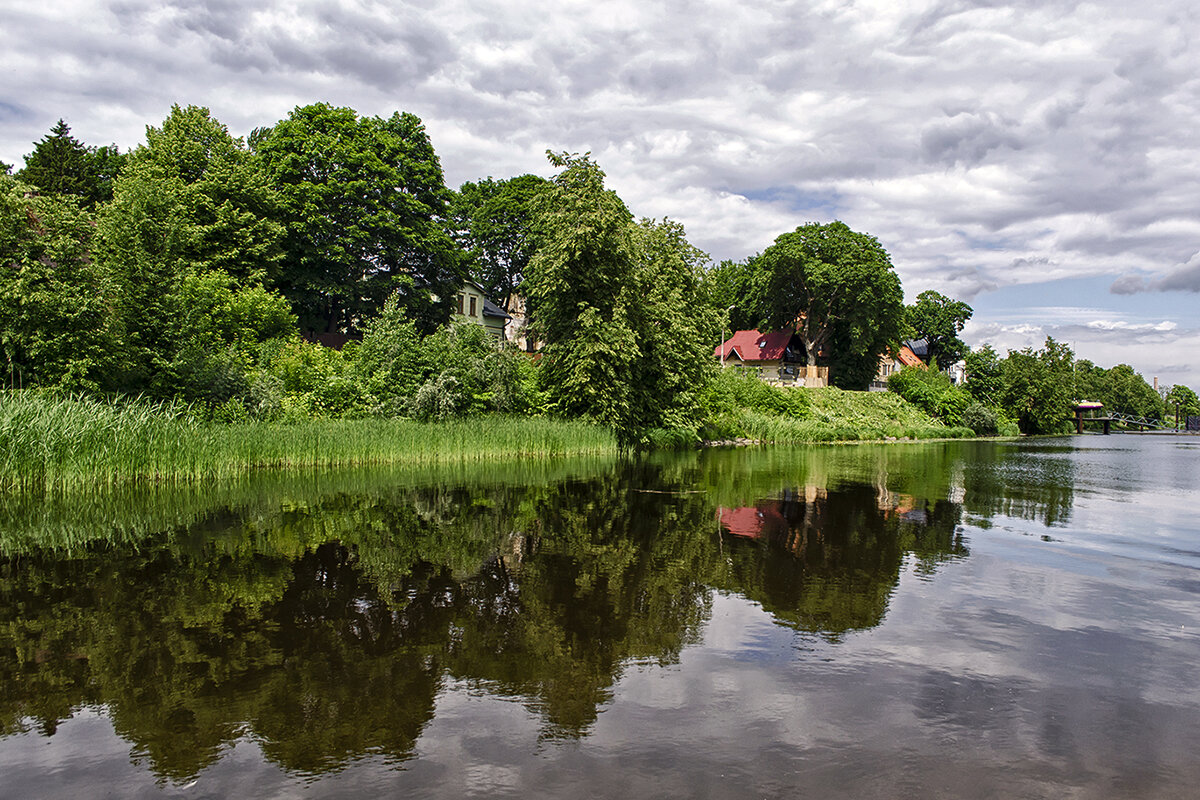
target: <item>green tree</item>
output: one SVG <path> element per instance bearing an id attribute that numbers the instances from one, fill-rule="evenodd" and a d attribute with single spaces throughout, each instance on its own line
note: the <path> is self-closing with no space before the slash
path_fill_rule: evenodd
<path id="1" fill-rule="evenodd" d="M 641 432 L 655 428 L 682 429 L 693 427 L 701 415 L 701 397 L 717 368 L 710 354 L 722 320 L 722 313 L 703 300 L 702 276 L 708 256 L 688 243 L 683 225 L 672 221 L 643 220 L 634 230 L 638 267 L 631 292 L 642 301 L 630 303 L 630 321 L 636 334 L 638 355 L 632 375 L 634 390 L 632 398 L 633 427 Z"/>
<path id="2" fill-rule="evenodd" d="M 919 294 L 915 303 L 906 309 L 907 321 L 917 339 L 927 340 L 929 359 L 942 366 L 949 366 L 963 359 L 968 350 L 967 346 L 958 336 L 973 313 L 973 309 L 966 303 L 949 298 L 933 290 L 928 290 Z"/>
<path id="3" fill-rule="evenodd" d="M 1103 403 L 1106 410 L 1151 419 L 1161 419 L 1163 412 L 1163 400 L 1146 381 L 1128 365 L 1120 364 L 1109 369 L 1100 368 L 1087 360 L 1080 360 L 1075 363 L 1074 385 L 1075 389 L 1074 395 L 1076 400 L 1095 400 Z"/>
<path id="4" fill-rule="evenodd" d="M 112 199 L 113 183 L 122 166 L 125 158 L 114 145 L 98 148 L 86 146 L 71 135 L 69 126 L 60 118 L 56 124 L 25 158 L 25 167 L 17 173 L 18 179 L 46 193 L 75 196 L 83 207 L 87 208 Z"/>
<path id="5" fill-rule="evenodd" d="M 751 261 L 751 269 L 760 274 L 751 279 L 755 294 L 749 302 L 760 322 L 771 329 L 794 328 L 806 347 L 808 364 L 814 366 L 823 352 L 831 368 L 831 380 L 841 388 L 864 389 L 876 372 L 881 355 L 898 340 L 905 320 L 901 285 L 888 255 L 875 237 L 850 230 L 842 221 L 825 224 L 810 223 L 778 237 L 773 245 Z"/>
<path id="6" fill-rule="evenodd" d="M 281 290 L 292 302 L 303 330 L 351 331 L 381 311 L 387 298 L 394 295 L 425 334 L 448 321 L 453 297 L 463 278 L 460 256 L 446 228 L 449 196 L 440 164 L 421 121 L 415 115 L 396 113 L 390 118 L 359 117 L 355 111 L 322 103 L 295 108 L 284 121 L 252 133 L 251 142 L 283 196 L 283 217 L 287 231 Z"/>
<path id="7" fill-rule="evenodd" d="M 51 385 L 74 389 L 97 388 L 104 383 L 116 356 L 117 320 L 114 313 L 115 286 L 108 273 L 90 258 L 89 251 L 94 228 L 91 216 L 79 208 L 74 197 L 35 195 L 30 188 L 8 176 L 0 176 L 0 343 L 5 359 L 4 382 L 19 385 Z"/>
<path id="8" fill-rule="evenodd" d="M 1195 392 L 1186 385 L 1176 384 L 1170 388 L 1164 399 L 1167 405 L 1166 410 L 1169 416 L 1177 407 L 1180 417 L 1193 416 L 1200 416 L 1200 399 Z"/>
<path id="9" fill-rule="evenodd" d="M 487 296 L 507 306 L 511 296 L 518 292 L 535 245 L 532 227 L 534 198 L 550 184 L 546 179 L 532 175 L 524 175 L 500 181 L 490 178 L 477 182 L 464 183 L 454 197 L 452 209 L 453 225 L 457 242 L 468 255 L 471 275 L 484 289 Z"/>
<path id="10" fill-rule="evenodd" d="M 965 354 L 966 380 L 964 387 L 974 398 L 984 404 L 994 406 L 999 404 L 1003 384 L 1002 373 L 1002 361 L 991 345 L 986 344 Z"/>
<path id="11" fill-rule="evenodd" d="M 638 441 L 649 429 L 682 426 L 703 387 L 719 316 L 698 302 L 703 254 L 688 245 L 681 226 L 671 222 L 635 224 L 629 210 L 615 193 L 603 187 L 604 172 L 587 156 L 550 154 L 551 162 L 563 169 L 537 201 L 540 245 L 529 266 L 527 280 L 533 326 L 546 345 L 539 376 L 559 413 L 589 417 L 612 427 L 627 445 Z"/>
<path id="12" fill-rule="evenodd" d="M 761 274 L 752 269 L 747 261 L 725 260 L 705 270 L 702 275 L 702 291 L 705 302 L 712 308 L 721 310 L 722 314 L 728 312 L 728 332 L 751 329 L 760 323 L 755 308 L 751 307 L 752 299 L 763 293 L 756 288 L 756 280 L 761 279 Z"/>
<path id="13" fill-rule="evenodd" d="M 167 395 L 179 388 L 177 361 L 191 334 L 180 327 L 178 316 L 184 283 L 211 274 L 231 292 L 260 293 L 278 272 L 283 227 L 275 220 L 280 202 L 257 161 L 241 140 L 235 138 L 203 108 L 174 106 L 161 128 L 147 127 L 147 144 L 134 151 L 116 183 L 113 201 L 102 208 L 98 223 L 97 257 L 110 268 L 121 284 L 121 314 L 126 327 L 130 371 L 124 381 L 127 388 Z"/>
<path id="14" fill-rule="evenodd" d="M 631 324 L 628 288 L 632 287 L 636 261 L 632 215 L 614 191 L 603 188 L 604 173 L 587 155 L 549 154 L 552 163 L 563 170 L 553 179 L 553 186 L 538 199 L 536 206 L 542 241 L 528 268 L 527 280 L 531 319 L 537 336 L 546 343 L 540 376 L 558 413 L 594 418 L 619 431 L 627 429 L 631 421 L 632 370 L 638 344 Z"/>
<path id="15" fill-rule="evenodd" d="M 1028 434 L 1051 434 L 1064 432 L 1071 414 L 1072 402 L 1072 379 L 1073 353 L 1069 347 L 1048 337 L 1043 348 L 1037 351 L 1027 348 L 1020 351 L 1010 351 L 1002 366 L 1003 389 L 1000 395 L 1004 409 L 1015 418 L 1022 432 Z"/>

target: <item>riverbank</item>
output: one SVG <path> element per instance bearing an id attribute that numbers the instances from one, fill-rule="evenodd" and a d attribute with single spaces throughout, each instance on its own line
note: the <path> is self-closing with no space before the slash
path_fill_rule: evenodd
<path id="1" fill-rule="evenodd" d="M 254 470 L 404 464 L 444 464 L 618 453 L 617 440 L 608 429 L 589 423 L 538 417 L 481 416 L 438 423 L 391 419 L 344 419 L 283 423 L 257 422 L 226 424 L 200 421 L 186 406 L 132 401 L 118 404 L 85 398 L 61 398 L 30 391 L 8 391 L 0 399 L 0 488 L 46 489 L 161 481 L 203 481 L 238 477 Z"/>
<path id="2" fill-rule="evenodd" d="M 549 418 L 488 415 L 431 423 L 400 419 L 329 419 L 288 422 L 216 423 L 204 420 L 183 404 L 68 398 L 27 390 L 0 393 L 0 489 L 48 489 L 161 482 L 199 482 L 235 478 L 257 470 L 424 464 L 434 465 L 618 454 L 617 436 L 597 424 Z M 756 400 L 729 404 L 712 430 L 729 432 L 722 436 L 700 435 L 708 442 L 791 444 L 968 438 L 974 435 L 969 429 L 947 427 L 893 393 L 848 392 L 835 389 L 772 389 L 765 396 L 755 387 Z M 695 435 L 686 431 L 648 444 L 653 449 L 696 444 Z"/>
<path id="3" fill-rule="evenodd" d="M 830 388 L 808 389 L 769 387 L 755 390 L 754 396 L 742 396 L 709 427 L 708 444 L 790 444 L 971 438 L 976 435 L 970 428 L 946 426 L 906 400 L 891 392 L 857 392 Z"/>

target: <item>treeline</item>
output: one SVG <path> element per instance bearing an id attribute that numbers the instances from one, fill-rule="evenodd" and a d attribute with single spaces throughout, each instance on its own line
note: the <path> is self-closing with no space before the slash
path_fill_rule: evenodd
<path id="1" fill-rule="evenodd" d="M 838 223 L 800 226 L 751 259 L 712 266 L 676 222 L 636 219 L 588 155 L 549 154 L 556 176 L 480 180 L 451 191 L 421 120 L 404 112 L 383 119 L 320 103 L 294 109 L 286 118 L 238 139 L 204 108 L 175 106 L 160 126 L 147 128 L 146 143 L 129 152 L 83 144 L 61 120 L 34 148 L 17 174 L 0 176 L 0 343 L 7 386 L 190 403 L 204 417 L 217 420 L 291 420 L 371 416 L 440 419 L 486 412 L 558 415 L 604 423 L 626 444 L 740 436 L 762 429 L 762 415 L 811 422 L 812 409 L 776 389 L 756 390 L 734 375 L 719 376 L 712 350 L 728 330 L 796 328 L 806 363 L 830 367 L 835 387 L 863 390 L 876 374 L 881 357 L 907 336 L 924 336 L 933 356 L 952 362 L 967 350 L 957 338 L 971 308 L 929 291 L 908 308 L 888 254 L 877 240 Z M 470 325 L 448 326 L 458 292 L 469 277 L 506 308 L 521 307 L 541 354 L 535 360 Z M 342 334 L 351 343 L 339 351 L 313 344 L 303 334 Z M 816 435 L 805 433 L 774 431 L 783 440 Z M 964 420 L 942 413 L 952 427 Z"/>
<path id="2" fill-rule="evenodd" d="M 949 376 L 936 370 L 906 369 L 889 377 L 889 388 L 948 424 L 965 426 L 984 434 L 1006 433 L 1051 434 L 1071 432 L 1074 404 L 1083 401 L 1103 402 L 1104 410 L 1151 420 L 1171 422 L 1178 416 L 1200 415 L 1200 400 L 1191 388 L 1178 384 L 1161 394 L 1130 366 L 1122 363 L 1110 369 L 1098 367 L 1088 360 L 1076 360 L 1072 348 L 1049 337 L 1042 348 L 1011 351 L 1003 358 L 988 344 L 964 354 L 966 381 L 961 385 L 952 384 Z"/>
<path id="3" fill-rule="evenodd" d="M 749 434 L 743 413 L 796 404 L 774 390 L 755 391 L 734 375 L 719 380 L 711 349 L 720 342 L 732 267 L 713 271 L 676 222 L 636 219 L 588 156 L 550 154 L 557 176 L 478 180 L 451 191 L 420 119 L 400 112 L 385 119 L 319 103 L 294 109 L 286 119 L 237 139 L 204 108 L 175 106 L 160 126 L 147 128 L 146 143 L 127 153 L 84 145 L 60 122 L 33 150 L 20 172 L 0 179 L 0 340 L 9 387 L 46 387 L 95 395 L 183 400 L 216 420 L 384 416 L 441 419 L 481 412 L 550 414 L 594 420 L 613 429 L 626 444 Z M 459 289 L 468 277 L 505 306 L 520 296 L 541 355 L 535 359 L 495 342 L 476 325 L 447 326 Z M 893 330 L 885 326 L 864 337 L 857 326 L 854 342 L 863 382 Z M 871 237 L 860 237 L 894 287 L 886 301 L 898 306 L 901 291 L 885 253 Z M 306 342 L 301 332 L 347 334 L 353 341 L 339 351 Z"/>

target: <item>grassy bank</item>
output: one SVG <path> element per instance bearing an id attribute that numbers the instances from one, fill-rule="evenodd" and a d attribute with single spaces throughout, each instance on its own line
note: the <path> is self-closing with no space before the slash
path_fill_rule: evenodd
<path id="1" fill-rule="evenodd" d="M 811 389 L 768 386 L 755 378 L 736 375 L 727 370 L 715 382 L 710 404 L 717 411 L 702 435 L 709 440 L 724 440 L 742 437 L 760 441 L 784 444 L 902 439 L 960 438 L 975 436 L 969 428 L 947 426 L 911 403 L 891 392 L 853 392 L 830 388 Z"/>
<path id="2" fill-rule="evenodd" d="M 236 477 L 257 469 L 402 464 L 450 464 L 504 459 L 616 453 L 616 439 L 604 428 L 590 424 L 541 418 L 479 417 L 433 424 L 384 419 L 326 420 L 287 424 L 258 422 L 232 425 L 205 423 L 196 419 L 186 407 L 135 402 L 118 405 L 90 399 L 58 398 L 30 391 L 7 391 L 0 394 L 0 488 L 44 488 L 151 481 L 200 481 Z"/>

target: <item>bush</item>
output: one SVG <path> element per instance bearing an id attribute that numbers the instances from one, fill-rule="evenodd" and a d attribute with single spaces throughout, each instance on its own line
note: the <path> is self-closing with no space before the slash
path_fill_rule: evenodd
<path id="1" fill-rule="evenodd" d="M 971 429 L 976 435 L 985 436 L 993 436 L 1000 432 L 1000 424 L 996 414 L 980 403 L 974 402 L 965 408 L 961 416 L 961 425 Z"/>
<path id="2" fill-rule="evenodd" d="M 933 369 L 917 367 L 907 367 L 888 377 L 888 389 L 949 426 L 958 426 L 962 424 L 962 415 L 972 402 L 972 398 L 962 389 L 954 385 L 945 374 Z"/>
<path id="3" fill-rule="evenodd" d="M 446 371 L 438 376 L 427 381 L 415 394 L 409 404 L 409 413 L 419 421 L 443 421 L 460 414 L 466 404 L 466 400 L 462 385 L 455 376 Z"/>
<path id="4" fill-rule="evenodd" d="M 811 404 L 803 389 L 779 387 L 767 384 L 751 373 L 733 368 L 729 368 L 720 371 L 711 383 L 704 399 L 706 409 L 710 415 L 742 409 L 747 409 L 770 415 L 789 417 L 795 419 L 808 419 L 811 415 Z"/>

